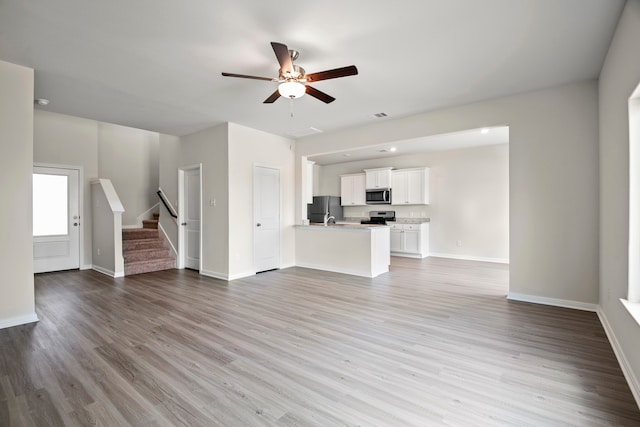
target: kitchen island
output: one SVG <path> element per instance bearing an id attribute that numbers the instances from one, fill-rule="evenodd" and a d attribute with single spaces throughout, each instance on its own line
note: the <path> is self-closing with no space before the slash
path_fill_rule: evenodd
<path id="1" fill-rule="evenodd" d="M 296 226 L 296 266 L 373 278 L 389 271 L 390 259 L 390 226 L 381 225 L 343 224 L 322 225 L 324 224 L 300 225 Z"/>

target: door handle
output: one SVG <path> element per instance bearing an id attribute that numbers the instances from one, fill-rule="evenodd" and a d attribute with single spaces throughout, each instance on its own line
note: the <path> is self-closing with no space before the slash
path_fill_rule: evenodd
<path id="1" fill-rule="evenodd" d="M 77 223 L 73 223 L 73 226 L 77 226 L 80 224 L 76 222 Z"/>
<path id="2" fill-rule="evenodd" d="M 180 224 L 183 226 L 186 226 L 187 224 L 188 223 L 184 222 Z"/>
<path id="3" fill-rule="evenodd" d="M 259 227 L 261 226 L 261 223 L 257 223 L 256 226 Z"/>

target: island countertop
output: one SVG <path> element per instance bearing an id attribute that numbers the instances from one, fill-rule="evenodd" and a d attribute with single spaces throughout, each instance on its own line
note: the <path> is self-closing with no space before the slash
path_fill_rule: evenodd
<path id="1" fill-rule="evenodd" d="M 341 223 L 331 224 L 325 225 L 321 223 L 312 223 L 308 225 L 296 225 L 296 227 L 303 228 L 313 229 L 330 230 L 334 231 L 337 230 L 352 230 L 365 231 L 374 229 L 385 228 L 390 228 L 390 225 L 372 224 L 346 223 Z"/>

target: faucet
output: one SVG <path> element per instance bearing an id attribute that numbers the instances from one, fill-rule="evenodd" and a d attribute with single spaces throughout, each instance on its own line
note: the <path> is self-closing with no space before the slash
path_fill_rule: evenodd
<path id="1" fill-rule="evenodd" d="M 324 214 L 324 226 L 327 226 L 330 221 L 333 221 L 334 225 L 335 223 L 335 217 L 331 215 L 330 216 L 328 212 Z"/>

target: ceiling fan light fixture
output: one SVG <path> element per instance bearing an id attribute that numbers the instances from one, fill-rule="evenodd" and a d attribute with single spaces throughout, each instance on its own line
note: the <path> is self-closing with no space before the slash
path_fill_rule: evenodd
<path id="1" fill-rule="evenodd" d="M 278 88 L 280 95 L 284 97 L 293 99 L 302 97 L 306 92 L 306 88 L 303 84 L 296 81 L 289 81 L 280 84 Z"/>

